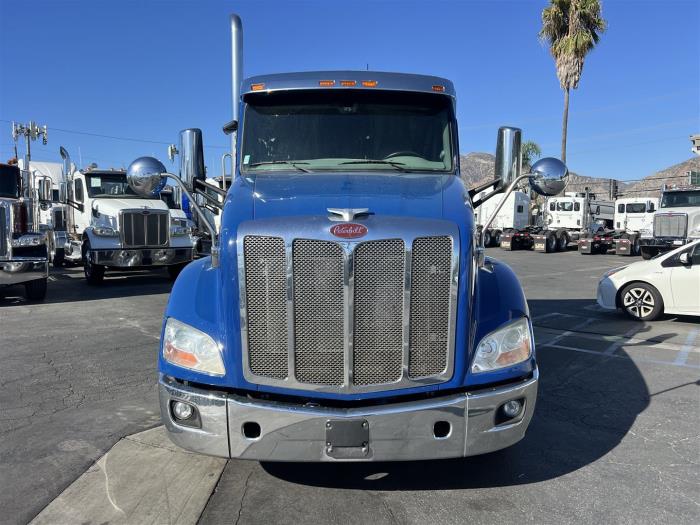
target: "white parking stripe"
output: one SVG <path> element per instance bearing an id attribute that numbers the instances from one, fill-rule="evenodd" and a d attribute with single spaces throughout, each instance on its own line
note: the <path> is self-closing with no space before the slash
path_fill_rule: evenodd
<path id="1" fill-rule="evenodd" d="M 627 340 L 643 329 L 643 325 L 641 326 L 636 326 L 629 330 L 624 334 L 622 339 L 611 344 L 603 353 L 605 355 L 613 355 L 617 350 L 619 348 L 628 342 Z"/>
<path id="2" fill-rule="evenodd" d="M 546 343 L 542 346 L 551 346 L 556 345 L 559 341 L 568 336 L 571 335 L 578 330 L 598 320 L 594 318 L 587 318 L 582 322 L 576 325 L 569 330 L 563 332 Z"/>
<path id="3" fill-rule="evenodd" d="M 594 350 L 585 349 L 560 345 L 553 345 L 547 344 L 541 346 L 550 348 L 568 350 L 590 354 L 594 354 L 608 358 L 621 359 L 633 359 L 629 356 L 625 355 L 613 355 L 615 354 L 606 355 Z M 689 368 L 700 369 L 700 365 L 694 365 L 685 363 L 683 364 L 677 364 L 676 362 L 657 360 L 635 356 L 634 360 L 639 361 L 657 364 L 686 367 Z"/>
<path id="4" fill-rule="evenodd" d="M 696 328 L 689 333 L 686 339 L 685 343 L 675 359 L 674 364 L 679 365 L 685 365 L 689 355 L 691 351 L 695 346 L 695 342 L 697 338 L 700 333 L 700 329 Z"/>

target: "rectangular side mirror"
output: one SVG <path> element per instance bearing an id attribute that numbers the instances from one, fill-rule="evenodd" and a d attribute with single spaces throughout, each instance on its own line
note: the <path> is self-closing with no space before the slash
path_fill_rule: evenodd
<path id="1" fill-rule="evenodd" d="M 67 182 L 60 182 L 59 184 L 58 195 L 58 202 L 64 204 L 66 204 L 68 199 L 67 190 Z"/>
<path id="2" fill-rule="evenodd" d="M 43 203 L 50 202 L 52 201 L 52 183 L 50 179 L 46 178 L 42 178 L 37 181 L 37 190 L 39 201 Z"/>
<path id="3" fill-rule="evenodd" d="M 688 252 L 684 252 L 680 254 L 679 259 L 680 263 L 684 265 L 690 265 L 691 263 L 690 253 Z"/>

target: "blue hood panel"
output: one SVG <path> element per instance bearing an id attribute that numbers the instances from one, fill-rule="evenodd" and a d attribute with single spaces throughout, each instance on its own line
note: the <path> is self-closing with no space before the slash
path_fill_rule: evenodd
<path id="1" fill-rule="evenodd" d="M 354 173 L 350 174 L 336 173 L 325 174 L 309 173 L 292 174 L 286 173 L 257 175 L 253 183 L 254 219 L 302 215 L 328 215 L 327 208 L 367 208 L 376 215 L 405 216 L 443 218 L 443 190 L 454 176 L 401 173 L 392 174 Z"/>

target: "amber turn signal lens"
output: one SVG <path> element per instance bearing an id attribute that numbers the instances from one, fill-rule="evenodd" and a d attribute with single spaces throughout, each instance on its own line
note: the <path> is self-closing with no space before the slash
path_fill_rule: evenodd
<path id="1" fill-rule="evenodd" d="M 264 83 L 258 83 L 256 84 L 252 84 L 251 86 L 251 90 L 254 91 L 259 91 L 264 89 L 265 85 Z"/>
<path id="2" fill-rule="evenodd" d="M 441 85 L 433 85 L 432 88 L 433 91 L 438 92 L 444 92 L 445 90 L 445 86 Z"/>
<path id="3" fill-rule="evenodd" d="M 362 81 L 362 86 L 365 87 L 376 87 L 378 83 L 376 80 L 364 80 L 366 81 Z"/>
<path id="4" fill-rule="evenodd" d="M 346 87 L 354 87 L 357 85 L 357 81 L 353 80 L 341 80 L 340 83 L 341 86 Z"/>
<path id="5" fill-rule="evenodd" d="M 322 87 L 332 87 L 335 85 L 335 81 L 333 80 L 320 80 L 319 82 L 319 86 Z"/>

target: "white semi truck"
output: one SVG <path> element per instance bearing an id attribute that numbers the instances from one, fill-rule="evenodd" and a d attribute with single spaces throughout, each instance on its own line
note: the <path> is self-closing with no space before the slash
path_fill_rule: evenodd
<path id="1" fill-rule="evenodd" d="M 549 253 L 557 251 L 565 251 L 571 243 L 577 243 L 580 239 L 592 237 L 596 233 L 612 227 L 614 212 L 614 204 L 610 201 L 596 199 L 595 194 L 589 193 L 566 192 L 563 196 L 549 197 L 545 202 L 543 218 L 544 226 L 532 226 L 519 230 L 515 230 L 501 236 L 501 248 L 508 250 L 519 248 L 528 249 L 533 249 L 538 252 Z"/>
<path id="2" fill-rule="evenodd" d="M 106 270 L 122 270 L 166 267 L 172 279 L 176 277 L 184 266 L 194 259 L 194 250 L 191 229 L 183 223 L 180 211 L 172 214 L 167 204 L 157 195 L 147 198 L 138 195 L 128 185 L 125 171 L 94 169 L 76 170 L 67 151 L 61 147 L 61 155 L 64 160 L 64 171 L 67 175 L 65 189 L 60 192 L 62 202 L 68 205 L 67 224 L 69 239 L 65 246 L 65 260 L 83 264 L 85 276 L 89 284 L 101 284 Z"/>
<path id="3" fill-rule="evenodd" d="M 62 163 L 38 161 L 31 160 L 29 164 L 29 172 L 33 186 L 37 188 L 39 184 L 50 184 L 51 201 L 41 202 L 38 210 L 40 226 L 40 230 L 46 232 L 48 244 L 48 252 L 49 260 L 54 267 L 61 267 L 64 262 L 64 247 L 68 240 L 68 236 L 66 228 L 66 214 L 67 206 L 59 202 L 60 184 L 65 181 Z M 24 159 L 19 159 L 19 167 L 24 170 Z"/>
<path id="4" fill-rule="evenodd" d="M 653 237 L 641 239 L 641 254 L 644 259 L 648 259 L 660 253 L 668 251 L 700 237 L 700 186 L 663 186 L 658 210 L 653 216 Z"/>
<path id="5" fill-rule="evenodd" d="M 515 191 L 509 195 L 488 229 L 484 231 L 484 243 L 486 247 L 500 246 L 501 242 L 501 235 L 516 230 L 520 230 L 529 226 L 529 215 L 530 197 L 527 193 L 520 191 Z M 479 197 L 484 203 L 476 209 L 476 221 L 479 226 L 483 225 L 495 210 L 503 199 L 503 194 L 496 195 L 489 199 L 484 201 L 486 195 L 484 191 Z"/>

